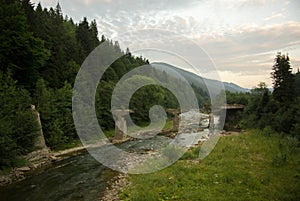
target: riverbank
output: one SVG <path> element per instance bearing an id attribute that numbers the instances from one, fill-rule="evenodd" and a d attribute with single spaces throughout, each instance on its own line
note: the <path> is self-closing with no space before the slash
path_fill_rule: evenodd
<path id="1" fill-rule="evenodd" d="M 27 175 L 29 175 L 34 171 L 40 168 L 45 167 L 52 164 L 53 162 L 57 162 L 79 154 L 83 153 L 87 151 L 86 147 L 85 147 L 80 144 L 80 145 L 75 147 L 57 151 L 50 151 L 48 148 L 39 150 L 32 152 L 25 156 L 22 156 L 21 159 L 25 161 L 26 165 L 25 165 L 21 167 L 16 167 L 11 170 L 8 172 L 0 172 L 0 186 L 3 186 L 26 179 Z M 111 139 L 112 144 L 118 144 L 131 140 L 131 138 L 123 138 L 125 139 L 117 140 Z M 104 144 L 102 143 L 98 143 L 90 146 L 93 147 L 101 146 Z"/>
<path id="2" fill-rule="evenodd" d="M 119 201 L 120 199 L 119 195 L 120 193 L 121 192 L 130 185 L 130 183 L 128 179 L 128 176 L 129 175 L 120 173 L 120 174 L 116 176 L 108 182 L 108 186 L 105 191 L 104 194 L 104 196 L 99 200 L 104 201 Z"/>
<path id="3" fill-rule="evenodd" d="M 22 156 L 21 159 L 25 161 L 26 165 L 21 167 L 18 167 L 14 168 L 7 173 L 2 173 L 0 176 L 0 186 L 4 186 L 10 184 L 14 182 L 20 181 L 25 179 L 27 175 L 28 175 L 33 171 L 37 170 L 39 168 L 44 167 L 51 164 L 51 163 L 65 159 L 71 156 L 85 152 L 86 150 L 83 146 L 79 146 L 79 147 L 72 148 L 60 151 L 50 151 L 49 149 L 45 149 L 39 150 L 32 152 L 25 156 Z"/>
<path id="4" fill-rule="evenodd" d="M 233 132 L 224 134 L 211 154 L 201 161 L 198 160 L 199 150 L 199 146 L 188 151 L 181 159 L 171 166 L 163 170 L 154 173 L 141 175 L 127 175 L 129 185 L 123 187 L 119 187 L 119 192 L 118 197 L 114 200 L 138 200 L 142 198 L 146 200 L 299 200 L 300 196 L 300 168 L 299 163 L 300 153 L 300 149 L 295 139 L 276 135 L 267 135 L 261 131 L 255 131 L 240 133 Z"/>

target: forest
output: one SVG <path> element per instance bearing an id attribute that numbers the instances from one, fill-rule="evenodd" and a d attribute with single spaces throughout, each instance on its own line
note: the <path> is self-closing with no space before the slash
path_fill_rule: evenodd
<path id="1" fill-rule="evenodd" d="M 95 20 L 89 21 L 86 17 L 76 24 L 70 17 L 64 15 L 59 4 L 54 8 L 43 8 L 41 4 L 34 5 L 28 0 L 0 0 L 0 114 L 0 169 L 18 165 L 18 157 L 35 150 L 34 143 L 38 129 L 33 115 L 30 106 L 35 105 L 41 119 L 43 131 L 47 146 L 52 150 L 63 149 L 68 144 L 78 140 L 72 117 L 72 90 L 77 73 L 81 65 L 90 52 L 104 42 L 108 42 L 110 46 L 123 55 L 109 67 L 100 81 L 96 96 L 96 106 L 97 116 L 102 129 L 107 130 L 114 128 L 114 123 L 110 108 L 110 99 L 114 88 L 119 79 L 126 73 L 139 66 L 149 64 L 146 58 L 138 57 L 131 54 L 129 49 L 121 50 L 118 41 L 113 41 L 100 34 Z M 250 93 L 237 93 L 227 92 L 228 103 L 240 103 L 246 106 L 237 123 L 244 128 L 257 128 L 265 130 L 270 133 L 275 132 L 300 138 L 299 132 L 300 126 L 300 73 L 293 74 L 291 68 L 288 56 L 277 54 L 272 71 L 272 75 L 274 82 L 274 92 L 270 92 L 266 85 L 262 83 Z M 148 112 L 150 107 L 155 104 L 161 105 L 166 108 L 178 108 L 178 102 L 172 93 L 164 88 L 152 85 L 139 89 L 130 103 L 131 109 L 135 111 L 132 117 L 136 124 L 145 125 L 149 121 Z M 200 106 L 209 104 L 209 98 L 206 91 L 192 85 L 197 96 Z M 153 68 L 152 74 L 160 75 Z M 173 82 L 179 81 L 175 77 Z"/>
<path id="2" fill-rule="evenodd" d="M 110 108 L 111 95 L 116 84 L 123 75 L 135 68 L 150 63 L 146 58 L 133 56 L 128 48 L 124 52 L 120 47 L 118 41 L 113 41 L 98 33 L 96 20 L 89 21 L 84 17 L 79 23 L 75 23 L 70 17 L 63 15 L 62 10 L 59 4 L 54 8 L 43 8 L 41 4 L 34 5 L 28 0 L 1 0 L 0 15 L 0 83 L 0 105 L 0 168 L 12 167 L 18 164 L 18 156 L 26 154 L 34 150 L 34 143 L 38 129 L 30 107 L 32 103 L 40 114 L 43 132 L 47 146 L 52 150 L 63 149 L 66 145 L 79 140 L 72 119 L 72 90 L 77 73 L 81 65 L 89 53 L 104 42 L 108 42 L 109 46 L 123 55 L 108 68 L 100 81 L 96 96 L 96 105 L 97 117 L 103 130 L 114 129 L 114 123 Z M 169 108 L 178 108 L 178 102 L 171 92 L 159 86 L 151 85 L 138 90 L 130 102 L 131 109 L 135 111 L 132 117 L 136 124 L 145 125 L 149 121 L 148 112 L 150 107 L 156 104 Z M 195 90 L 199 100 L 208 100 L 207 92 Z M 159 73 L 153 69 L 152 73 L 158 76 L 164 73 Z M 173 82 L 179 82 L 175 77 Z"/>

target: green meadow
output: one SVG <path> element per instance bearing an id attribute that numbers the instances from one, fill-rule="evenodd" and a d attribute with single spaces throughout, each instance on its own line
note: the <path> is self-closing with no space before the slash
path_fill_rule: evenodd
<path id="1" fill-rule="evenodd" d="M 217 145 L 211 153 L 204 159 L 199 161 L 198 157 L 200 146 L 190 150 L 178 161 L 171 166 L 155 173 L 140 175 L 129 175 L 130 185 L 121 192 L 119 196 L 123 200 L 154 200 L 181 200 L 252 200 L 300 200 L 300 148 L 298 142 L 295 138 L 281 136 L 276 134 L 272 134 L 257 130 L 252 131 L 239 134 L 221 137 Z"/>

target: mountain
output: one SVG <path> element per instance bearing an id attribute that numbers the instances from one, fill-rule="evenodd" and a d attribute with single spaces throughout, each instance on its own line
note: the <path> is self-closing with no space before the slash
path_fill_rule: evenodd
<path id="1" fill-rule="evenodd" d="M 233 83 L 223 82 L 216 80 L 204 78 L 193 73 L 179 68 L 169 64 L 161 62 L 155 62 L 150 64 L 157 70 L 165 71 L 167 73 L 172 76 L 172 75 L 176 77 L 176 74 L 173 72 L 174 70 L 184 77 L 190 84 L 202 89 L 206 91 L 208 91 L 208 87 L 206 86 L 209 86 L 210 93 L 214 96 L 218 95 L 222 88 L 223 85 L 226 91 L 227 90 L 233 92 L 248 92 L 251 90 L 244 88 L 243 88 Z"/>
<path id="2" fill-rule="evenodd" d="M 250 92 L 250 90 L 246 88 L 244 88 L 236 84 L 229 82 L 231 83 L 225 82 L 223 82 L 224 85 L 226 90 L 233 92 L 244 92 L 242 93 Z"/>

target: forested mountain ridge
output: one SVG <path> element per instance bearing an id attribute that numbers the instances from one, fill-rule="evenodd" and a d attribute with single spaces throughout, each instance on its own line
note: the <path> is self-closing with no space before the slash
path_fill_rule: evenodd
<path id="1" fill-rule="evenodd" d="M 217 95 L 221 89 L 219 89 L 220 84 L 221 85 L 220 81 L 211 79 L 208 79 L 200 76 L 194 73 L 187 71 L 175 66 L 161 62 L 154 62 L 150 64 L 154 67 L 154 68 L 164 70 L 168 73 L 168 69 L 173 69 L 185 77 L 190 84 L 195 86 L 204 91 L 208 91 L 206 85 L 208 85 L 213 89 L 215 89 L 216 94 L 213 95 Z M 231 92 L 248 92 L 251 90 L 243 88 L 233 83 L 223 82 L 225 89 Z"/>

